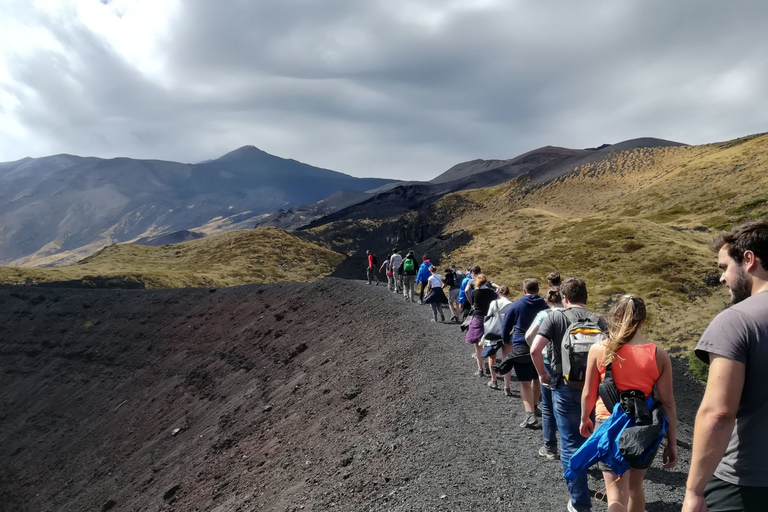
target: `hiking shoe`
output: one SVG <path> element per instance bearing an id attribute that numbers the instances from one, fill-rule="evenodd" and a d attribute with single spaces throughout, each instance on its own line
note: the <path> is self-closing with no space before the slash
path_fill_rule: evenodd
<path id="1" fill-rule="evenodd" d="M 524 420 L 520 425 L 521 428 L 534 428 L 538 426 L 538 421 L 534 413 L 527 413 L 525 418 Z"/>
<path id="2" fill-rule="evenodd" d="M 512 397 L 513 396 L 510 388 L 504 388 L 503 390 L 505 395 L 508 397 Z"/>
<path id="3" fill-rule="evenodd" d="M 541 409 L 540 409 L 538 405 L 536 405 L 534 406 L 535 414 L 537 417 L 541 417 L 542 415 Z"/>
<path id="4" fill-rule="evenodd" d="M 497 383 L 496 380 L 492 380 L 487 383 L 487 385 L 488 387 L 495 390 L 498 390 L 499 388 Z"/>
<path id="5" fill-rule="evenodd" d="M 441 322 L 445 322 L 445 318 L 443 315 L 441 318 Z"/>
<path id="6" fill-rule="evenodd" d="M 578 509 L 574 506 L 573 505 L 570 499 L 569 500 L 567 504 L 567 512 L 590 512 L 590 509 Z"/>
<path id="7" fill-rule="evenodd" d="M 547 459 L 548 460 L 555 460 L 559 457 L 558 456 L 557 452 L 554 452 L 547 449 L 546 446 L 542 446 L 538 451 L 538 455 Z"/>
<path id="8" fill-rule="evenodd" d="M 482 370 L 478 370 L 473 373 L 475 374 L 473 375 L 478 376 L 482 378 L 485 377 L 484 372 Z"/>

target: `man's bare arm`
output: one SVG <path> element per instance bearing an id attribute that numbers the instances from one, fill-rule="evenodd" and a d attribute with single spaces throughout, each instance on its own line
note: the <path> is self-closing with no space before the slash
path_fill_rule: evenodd
<path id="1" fill-rule="evenodd" d="M 705 393 L 695 421 L 693 450 L 691 465 L 686 487 L 686 501 L 693 502 L 703 495 L 703 489 L 710 480 L 727 447 L 733 430 L 745 380 L 745 364 L 710 353 L 710 370 Z"/>

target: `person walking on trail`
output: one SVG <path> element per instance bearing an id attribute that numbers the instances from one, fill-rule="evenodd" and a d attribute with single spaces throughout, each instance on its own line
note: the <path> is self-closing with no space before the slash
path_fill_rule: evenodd
<path id="1" fill-rule="evenodd" d="M 469 316 L 471 309 L 471 304 L 467 292 L 470 288 L 470 282 L 474 280 L 473 271 L 474 267 L 468 267 L 466 276 L 462 281 L 460 285 L 460 289 L 458 298 L 462 313 L 462 321 L 466 320 Z"/>
<path id="2" fill-rule="evenodd" d="M 663 453 L 664 468 L 675 467 L 678 458 L 676 433 L 677 419 L 673 389 L 672 364 L 669 355 L 661 348 L 644 338 L 640 331 L 647 317 L 645 301 L 637 295 L 624 295 L 617 302 L 610 314 L 610 328 L 607 340 L 592 346 L 589 352 L 582 401 L 580 431 L 582 436 L 587 438 L 604 422 L 610 418 L 611 413 L 598 395 L 598 387 L 605 378 L 606 367 L 610 366 L 616 389 L 619 393 L 630 390 L 640 390 L 647 397 L 651 396 L 655 387 L 669 425 L 667 432 L 667 443 Z M 643 482 L 647 470 L 651 465 L 657 453 L 653 452 L 644 463 L 631 464 L 627 473 L 620 478 L 606 465 L 599 463 L 604 478 L 609 511 L 643 512 L 646 508 Z M 596 419 L 594 425 L 591 419 L 593 412 Z"/>
<path id="3" fill-rule="evenodd" d="M 429 291 L 424 300 L 424 304 L 431 304 L 433 315 L 433 321 L 437 323 L 438 312 L 442 322 L 446 321 L 442 308 L 443 304 L 448 304 L 448 299 L 443 290 L 443 280 L 441 275 L 437 273 L 437 270 L 435 266 L 430 266 L 429 270 L 431 274 L 428 280 Z"/>
<path id="4" fill-rule="evenodd" d="M 452 264 L 444 270 L 443 283 L 449 288 L 448 297 L 448 304 L 451 315 L 450 322 L 458 322 L 460 311 L 458 300 L 460 283 Z"/>
<path id="5" fill-rule="evenodd" d="M 540 386 L 541 390 L 541 409 L 542 435 L 544 444 L 539 450 L 539 455 L 549 460 L 554 460 L 558 458 L 557 428 L 553 410 L 552 391 L 549 386 Z M 545 299 L 550 309 L 543 310 L 538 313 L 525 335 L 526 341 L 530 346 L 535 338 L 541 324 L 548 314 L 555 310 L 561 310 L 563 307 L 559 288 L 549 289 Z M 542 352 L 546 371 L 551 375 L 551 367 L 549 357 L 549 345 L 547 345 Z"/>
<path id="6" fill-rule="evenodd" d="M 496 299 L 496 293 L 487 286 L 487 278 L 481 273 L 475 277 L 475 285 L 472 294 L 472 317 L 467 329 L 465 339 L 465 343 L 475 345 L 477 368 L 475 375 L 481 377 L 485 376 L 483 365 L 482 350 L 483 348 L 480 342 L 484 333 L 484 326 L 483 322 L 491 303 Z"/>
<path id="7" fill-rule="evenodd" d="M 410 249 L 403 261 L 402 266 L 403 295 L 405 300 L 414 301 L 414 287 L 417 270 L 414 251 Z"/>
<path id="8" fill-rule="evenodd" d="M 398 252 L 396 248 L 395 248 L 391 257 L 390 258 L 390 268 L 393 273 L 394 288 L 393 293 L 401 293 L 401 280 L 400 269 L 403 262 L 403 258 Z"/>
<path id="9" fill-rule="evenodd" d="M 538 313 L 549 308 L 546 302 L 538 296 L 539 288 L 539 281 L 535 278 L 527 278 L 522 282 L 524 295 L 513 303 L 507 311 L 503 326 L 502 334 L 504 343 L 512 345 L 511 356 L 514 370 L 519 384 L 520 394 L 525 410 L 525 417 L 520 426 L 524 428 L 538 428 L 537 410 L 540 394 L 538 375 L 530 355 L 530 348 L 525 339 L 525 334 Z"/>
<path id="10" fill-rule="evenodd" d="M 367 284 L 370 286 L 375 278 L 375 284 L 377 287 L 379 282 L 378 278 L 378 274 L 376 272 L 376 267 L 378 262 L 375 256 L 371 253 L 370 249 L 366 251 L 367 259 L 367 267 L 366 271 L 367 277 Z"/>
<path id="11" fill-rule="evenodd" d="M 562 340 L 569 332 L 569 328 L 572 323 L 594 319 L 598 316 L 586 309 L 588 294 L 586 283 L 580 278 L 569 278 L 562 283 L 560 290 L 563 298 L 564 310 L 551 312 L 543 321 L 531 347 L 530 352 L 542 385 L 551 386 L 553 393 L 554 414 L 561 442 L 561 451 L 560 458 L 564 475 L 569 466 L 570 458 L 586 440 L 580 434 L 582 382 L 563 378 L 563 360 L 569 358 L 569 354 L 562 354 Z M 586 471 L 575 478 L 565 479 L 570 496 L 567 506 L 569 512 L 581 512 L 591 510 L 591 505 Z M 552 376 L 545 369 L 542 351 L 551 342 L 550 356 Z M 598 318 L 595 322 L 604 332 L 606 327 L 604 322 Z"/>
<path id="12" fill-rule="evenodd" d="M 430 270 L 429 270 L 432 265 L 428 255 L 424 254 L 422 257 L 422 263 L 419 268 L 415 283 L 419 288 L 419 304 L 423 304 L 425 290 L 428 284 L 429 277 L 431 276 Z"/>
<path id="13" fill-rule="evenodd" d="M 722 273 L 719 281 L 729 288 L 732 306 L 716 316 L 705 330 L 695 349 L 695 355 L 709 365 L 709 374 L 703 399 L 695 420 L 692 457 L 683 507 L 683 512 L 700 512 L 716 510 L 764 511 L 768 509 L 768 445 L 765 434 L 768 423 L 768 388 L 765 377 L 768 366 L 768 218 L 744 224 L 715 238 L 712 245 L 718 252 L 718 265 Z"/>
<path id="14" fill-rule="evenodd" d="M 390 268 L 390 260 L 388 256 L 384 261 L 379 269 L 378 273 L 385 272 L 387 279 L 387 285 L 389 290 L 394 290 L 394 283 L 393 274 Z"/>
<path id="15" fill-rule="evenodd" d="M 484 346 L 483 352 L 486 356 L 487 363 L 490 373 L 490 379 L 487 386 L 492 389 L 498 390 L 498 376 L 494 368 L 496 361 L 496 356 L 501 342 L 502 358 L 511 350 L 511 344 L 506 351 L 506 345 L 503 344 L 501 337 L 497 337 L 497 340 L 487 340 L 492 336 L 484 332 L 483 341 Z M 506 307 L 512 303 L 509 297 L 509 288 L 503 284 L 496 290 L 497 298 L 490 305 L 486 317 L 490 317 L 496 315 L 506 314 Z M 505 383 L 505 395 L 511 396 L 507 379 L 511 379 L 509 372 L 504 375 Z M 501 322 L 503 326 L 503 318 Z"/>

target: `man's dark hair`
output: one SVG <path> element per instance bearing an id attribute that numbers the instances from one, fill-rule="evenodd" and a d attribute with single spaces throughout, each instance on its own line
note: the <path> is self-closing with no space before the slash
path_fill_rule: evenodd
<path id="1" fill-rule="evenodd" d="M 581 304 L 586 304 L 588 299 L 588 293 L 586 284 L 584 280 L 579 278 L 568 278 L 560 285 L 560 291 L 563 297 L 567 298 L 570 303 Z"/>
<path id="2" fill-rule="evenodd" d="M 537 294 L 539 291 L 539 284 L 538 279 L 534 278 L 528 278 L 523 281 L 523 288 L 526 294 Z"/>
<path id="3" fill-rule="evenodd" d="M 717 237 L 712 242 L 712 247 L 715 251 L 719 251 L 723 246 L 727 246 L 728 255 L 740 265 L 743 261 L 743 256 L 746 251 L 752 251 L 760 261 L 763 269 L 768 270 L 768 219 L 764 218 L 759 220 L 746 223 L 728 232 L 723 233 Z"/>
<path id="4" fill-rule="evenodd" d="M 556 287 L 560 286 L 561 282 L 561 276 L 559 272 L 555 271 L 553 271 L 547 275 L 547 280 L 550 285 L 554 287 Z"/>
<path id="5" fill-rule="evenodd" d="M 429 260 L 429 256 L 427 254 L 423 254 L 422 259 L 424 261 L 425 261 Z"/>
<path id="6" fill-rule="evenodd" d="M 481 269 L 479 265 L 478 267 L 477 265 L 472 268 L 472 273 L 476 274 L 476 275 L 481 273 Z"/>
<path id="7" fill-rule="evenodd" d="M 398 253 L 397 252 L 397 248 L 393 248 L 392 250 L 392 254 Z"/>

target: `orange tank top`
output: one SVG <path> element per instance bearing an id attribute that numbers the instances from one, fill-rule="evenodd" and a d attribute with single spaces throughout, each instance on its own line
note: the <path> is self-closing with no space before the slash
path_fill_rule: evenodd
<path id="1" fill-rule="evenodd" d="M 650 397 L 654 385 L 660 376 L 656 358 L 656 345 L 652 343 L 638 345 L 625 345 L 620 348 L 613 363 L 612 369 L 614 381 L 619 392 L 631 389 L 638 389 Z M 602 399 L 598 398 L 596 403 L 595 414 L 597 419 L 607 419 L 611 413 L 604 405 Z M 602 381 L 605 376 L 605 367 L 599 364 L 598 369 Z"/>

